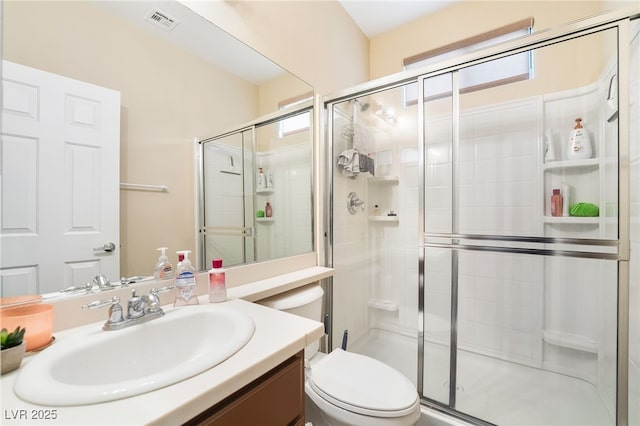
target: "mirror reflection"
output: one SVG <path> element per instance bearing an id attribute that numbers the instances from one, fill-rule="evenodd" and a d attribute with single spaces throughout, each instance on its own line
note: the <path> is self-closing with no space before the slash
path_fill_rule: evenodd
<path id="1" fill-rule="evenodd" d="M 226 266 L 255 261 L 262 261 L 309 252 L 313 249 L 312 228 L 312 185 L 311 174 L 312 140 L 311 111 L 307 108 L 300 112 L 202 142 L 203 165 L 201 186 L 202 213 L 201 242 L 203 246 L 203 264 L 210 265 L 213 259 L 223 259 Z"/>
<path id="2" fill-rule="evenodd" d="M 38 85 L 23 82 L 12 88 L 13 95 L 25 95 L 11 100 L 15 109 L 7 111 L 7 89 L 3 114 L 3 217 L 14 217 L 14 223 L 3 222 L 2 245 L 6 249 L 17 234 L 32 237 L 27 246 L 16 243 L 17 250 L 2 250 L 2 296 L 56 292 L 69 287 L 83 287 L 101 273 L 117 284 L 121 277 L 152 277 L 159 247 L 168 247 L 167 254 L 174 258 L 176 250 L 195 250 L 196 137 L 212 135 L 278 110 L 283 99 L 295 98 L 312 90 L 308 85 L 240 43 L 177 1 L 139 2 L 45 1 L 41 2 L 7 2 L 3 4 L 3 77 L 7 81 L 7 68 L 15 64 L 16 82 L 30 69 L 102 90 L 116 102 L 108 106 L 91 93 L 76 96 L 77 103 L 64 102 L 69 123 L 62 118 L 61 129 L 68 125 L 73 130 L 62 138 L 62 152 L 44 155 L 42 136 L 26 130 L 19 139 L 7 139 L 9 125 L 20 126 L 26 122 L 23 108 L 31 98 L 26 86 L 43 95 L 46 91 Z M 114 139 L 94 137 L 96 128 L 104 130 L 107 117 L 115 121 L 115 146 L 104 144 Z M 45 242 L 41 235 L 47 225 L 67 238 L 61 242 Z M 58 219 L 33 208 L 43 204 L 60 207 Z M 57 262 L 48 270 L 37 256 Z M 112 223 L 111 235 L 103 234 L 105 219 Z M 38 167 L 47 163 L 52 171 L 51 177 Z M 7 205 L 18 208 L 7 216 Z M 113 148 L 110 154 L 104 154 L 106 145 Z M 24 139 L 34 142 L 25 149 Z M 108 187 L 100 180 L 108 176 Z M 9 158 L 11 148 L 17 157 Z"/>

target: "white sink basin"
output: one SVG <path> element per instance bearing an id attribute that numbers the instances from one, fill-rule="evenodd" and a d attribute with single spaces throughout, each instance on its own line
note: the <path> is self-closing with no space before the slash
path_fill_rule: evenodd
<path id="1" fill-rule="evenodd" d="M 90 330 L 61 340 L 35 356 L 19 370 L 14 389 L 17 395 L 27 401 L 41 405 L 62 406 L 91 404 L 125 398 L 158 389 L 196 375 L 219 364 L 242 348 L 252 337 L 255 327 L 251 318 L 244 314 L 219 305 L 198 305 L 167 311 L 164 317 L 116 331 Z"/>

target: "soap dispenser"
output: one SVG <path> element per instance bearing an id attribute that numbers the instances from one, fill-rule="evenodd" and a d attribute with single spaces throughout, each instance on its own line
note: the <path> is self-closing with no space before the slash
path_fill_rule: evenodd
<path id="1" fill-rule="evenodd" d="M 570 141 L 567 153 L 567 160 L 580 159 L 588 159 L 592 157 L 592 147 L 588 131 L 581 124 L 582 120 L 580 117 L 575 119 L 576 124 L 570 135 Z"/>
<path id="2" fill-rule="evenodd" d="M 192 252 L 186 250 L 176 252 L 180 258 L 176 268 L 176 277 L 175 281 L 176 295 L 174 306 L 196 305 L 199 304 L 198 298 L 195 294 L 196 283 L 195 278 L 195 270 L 192 266 L 188 256 Z"/>
<path id="3" fill-rule="evenodd" d="M 169 279 L 173 278 L 173 268 L 171 263 L 166 255 L 167 247 L 162 247 L 155 249 L 162 252 L 155 266 L 154 277 L 156 279 Z"/>

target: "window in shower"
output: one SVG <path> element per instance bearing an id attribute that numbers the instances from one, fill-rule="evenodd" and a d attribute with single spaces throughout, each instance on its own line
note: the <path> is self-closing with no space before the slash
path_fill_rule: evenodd
<path id="1" fill-rule="evenodd" d="M 423 395 L 434 403 L 494 424 L 615 424 L 618 268 L 618 140 L 617 123 L 610 123 L 606 100 L 611 76 L 617 72 L 616 29 L 609 29 L 536 49 L 536 78 L 470 92 L 463 90 L 463 75 L 482 71 L 484 63 L 424 80 L 425 205 L 424 294 L 424 364 Z M 592 144 L 593 158 L 573 160 L 568 152 L 576 118 L 581 118 Z M 559 189 L 568 208 L 563 216 L 551 216 L 550 201 L 554 189 Z M 434 98 L 427 95 L 444 78 L 455 88 L 451 97 Z M 568 67 L 583 52 L 591 52 L 591 60 L 579 67 Z M 589 206 L 589 213 L 580 213 L 576 205 Z M 545 147 L 556 155 L 545 157 Z"/>
<path id="2" fill-rule="evenodd" d="M 488 62 L 474 67 L 473 71 L 463 69 L 459 73 L 459 91 L 464 92 L 469 92 L 489 87 L 507 84 L 533 78 L 533 52 L 529 51 Z M 447 59 L 458 57 L 466 53 L 530 34 L 533 24 L 533 18 L 528 18 L 486 33 L 440 47 L 436 49 L 415 55 L 404 60 L 404 70 L 411 70 L 419 69 L 431 64 L 439 63 Z M 452 90 L 451 81 L 445 74 L 439 77 L 432 77 L 424 92 L 425 100 L 450 95 Z M 405 96 L 405 104 L 412 104 L 418 102 L 418 95 L 417 84 L 407 85 Z"/>
<path id="3" fill-rule="evenodd" d="M 280 121 L 279 124 L 279 137 L 284 137 L 293 133 L 308 131 L 311 126 L 311 114 L 299 114 Z M 300 96 L 282 101 L 278 103 L 279 110 L 281 110 L 298 106 L 302 106 L 303 104 L 311 102 L 313 97 L 313 93 L 308 93 Z"/>

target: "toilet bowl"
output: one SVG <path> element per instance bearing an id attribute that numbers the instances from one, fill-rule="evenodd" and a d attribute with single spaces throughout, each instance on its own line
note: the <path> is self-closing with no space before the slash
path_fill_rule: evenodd
<path id="1" fill-rule="evenodd" d="M 306 420 L 312 422 L 314 426 L 327 425 L 380 426 L 408 426 L 416 423 L 420 415 L 420 401 L 416 390 L 410 380 L 396 370 L 381 362 L 366 356 L 338 349 L 326 354 L 319 352 L 319 342 L 315 341 L 304 349 L 307 363 L 305 386 L 306 400 Z M 319 285 L 313 284 L 257 302 L 269 307 L 315 320 L 321 320 L 323 291 Z"/>

